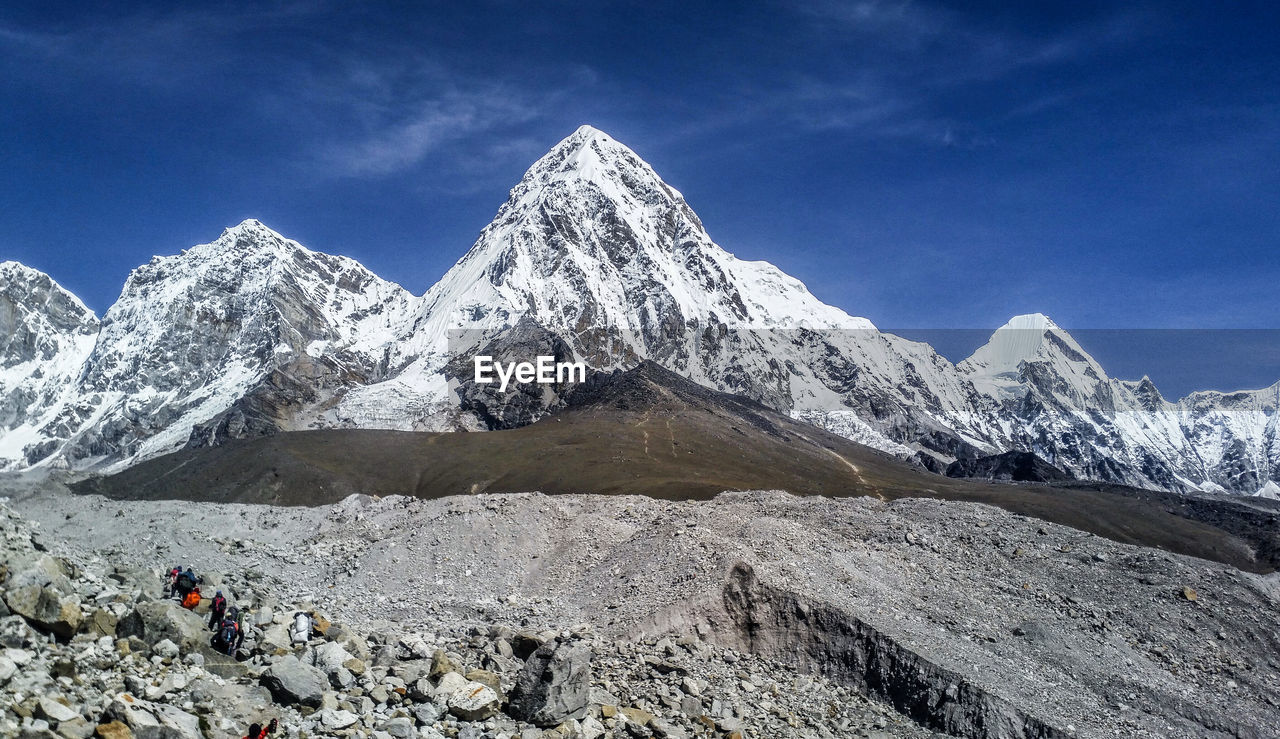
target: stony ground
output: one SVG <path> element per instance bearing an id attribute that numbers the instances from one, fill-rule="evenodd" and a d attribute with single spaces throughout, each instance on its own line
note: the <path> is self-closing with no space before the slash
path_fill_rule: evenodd
<path id="1" fill-rule="evenodd" d="M 593 653 L 589 705 L 568 730 L 613 734 L 791 736 L 928 735 L 931 730 L 962 736 L 1275 736 L 1280 720 L 1280 580 L 1156 550 L 1132 547 L 980 505 L 909 500 L 795 498 L 781 493 L 734 493 L 696 504 L 635 497 L 486 495 L 433 500 L 353 498 L 333 506 L 307 508 L 117 501 L 9 482 L 12 509 L 34 522 L 51 553 L 85 562 L 85 570 L 123 567 L 139 574 L 181 561 L 232 584 L 268 622 L 296 606 L 314 606 L 366 643 L 374 666 L 379 647 L 400 650 L 406 636 L 422 640 L 422 664 L 442 648 L 467 684 L 493 672 L 504 707 L 526 663 L 504 654 L 509 630 L 586 645 Z M 420 737 L 428 730 L 471 736 L 521 736 L 529 727 L 503 711 L 475 725 L 460 721 L 434 682 L 416 695 L 441 710 L 439 719 L 398 702 L 368 704 L 373 690 L 404 679 L 402 661 L 346 690 L 331 684 L 318 710 L 282 709 L 289 732 L 375 730 L 401 710 Z M 281 655 L 255 647 L 243 688 L 250 689 Z M 357 718 L 350 728 L 324 725 L 328 717 L 342 711 Z M 186 687 L 174 694 L 179 708 L 192 698 Z"/>

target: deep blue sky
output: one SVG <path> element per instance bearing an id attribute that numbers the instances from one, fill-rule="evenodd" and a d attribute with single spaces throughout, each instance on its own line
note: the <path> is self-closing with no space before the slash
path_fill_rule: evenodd
<path id="1" fill-rule="evenodd" d="M 885 327 L 992 328 L 1016 313 L 1043 311 L 1068 328 L 1280 328 L 1280 19 L 1270 3 L 1059 3 L 818 2 L 429 3 L 409 12 L 408 4 L 290 3 L 211 8 L 192 3 L 4 4 L 0 14 L 0 254 L 47 271 L 101 313 L 114 299 L 128 271 L 151 257 L 215 238 L 222 228 L 252 216 L 316 249 L 351 256 L 421 294 L 465 251 L 530 162 L 581 123 L 591 123 L 631 146 L 686 196 L 718 243 L 742 257 L 769 259 L 808 284 L 819 297 Z M 1192 377 L 1152 349 L 1126 349 L 1121 342 L 1107 366 L 1142 360 L 1170 396 L 1193 387 L 1271 384 L 1277 373 L 1226 357 L 1210 378 Z"/>

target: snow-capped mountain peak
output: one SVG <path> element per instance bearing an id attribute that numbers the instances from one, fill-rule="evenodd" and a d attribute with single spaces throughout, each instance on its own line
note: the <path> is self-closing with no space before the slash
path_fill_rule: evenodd
<path id="1" fill-rule="evenodd" d="M 65 349 L 65 343 L 81 336 L 91 336 L 97 332 L 98 318 L 79 298 L 61 286 L 47 274 L 16 261 L 0 261 L 0 368 L 39 359 L 49 360 Z"/>
<path id="2" fill-rule="evenodd" d="M 662 322 L 721 321 L 734 326 L 773 327 L 805 325 L 824 328 L 873 328 L 868 320 L 854 318 L 815 299 L 802 284 L 767 262 L 744 262 L 716 245 L 679 191 L 669 185 L 632 150 L 597 129 L 584 125 L 532 165 L 470 251 L 426 296 L 426 310 L 433 314 L 476 315 L 475 306 L 489 306 L 483 315 L 506 321 L 513 315 L 533 313 L 543 321 L 574 324 L 585 317 L 594 328 L 640 335 Z M 457 319 L 458 326 L 474 326 L 474 321 Z"/>
<path id="3" fill-rule="evenodd" d="M 27 464 L 25 452 L 28 445 L 40 441 L 39 427 L 53 421 L 63 403 L 74 397 L 74 385 L 94 344 L 100 322 L 81 300 L 44 273 L 13 261 L 0 262 L 0 468 L 14 464 Z"/>
<path id="4" fill-rule="evenodd" d="M 251 219 L 225 230 L 215 241 L 187 248 L 177 255 L 157 257 L 130 273 L 120 297 L 93 328 L 96 340 L 79 360 L 70 386 L 75 394 L 55 419 L 44 419 L 17 449 L 5 449 L 5 458 L 31 463 L 58 459 L 76 466 L 119 464 L 179 448 L 201 427 L 238 405 L 239 433 L 250 428 L 273 430 L 296 427 L 298 410 L 323 400 L 330 388 L 378 380 L 414 298 L 400 287 L 377 277 L 351 259 L 314 252 Z"/>
<path id="5" fill-rule="evenodd" d="M 993 333 L 989 341 L 958 365 L 958 369 L 967 374 L 978 388 L 999 399 L 1011 399 L 1023 393 L 1028 382 L 1037 378 L 1053 380 L 1053 387 L 1044 389 L 1062 397 L 1077 407 L 1097 399 L 1100 390 L 1109 380 L 1098 363 L 1065 331 L 1044 314 L 1033 313 L 1013 317 Z"/>
<path id="6" fill-rule="evenodd" d="M 986 374 L 992 375 L 1017 371 L 1022 362 L 1040 359 L 1048 338 L 1055 335 L 1065 337 L 1066 343 L 1082 353 L 1074 341 L 1048 317 L 1040 313 L 1033 313 L 1013 317 L 995 331 L 987 343 L 977 349 L 964 363 L 975 371 L 980 369 Z"/>
<path id="7" fill-rule="evenodd" d="M 1016 315 L 957 367 L 923 344 L 880 333 L 871 323 L 820 301 L 799 281 L 769 263 L 740 260 L 714 242 L 686 200 L 633 151 L 598 129 L 584 125 L 532 164 L 467 254 L 419 299 L 352 260 L 310 250 L 252 218 L 225 230 L 217 239 L 139 266 L 100 323 L 86 307 L 42 274 L 13 263 L 0 263 L 0 336 L 8 337 L 0 363 L 0 469 L 59 463 L 83 469 L 114 469 L 182 446 L 301 428 L 340 427 L 415 429 L 496 428 L 530 421 L 556 402 L 555 393 L 518 393 L 522 407 L 464 386 L 472 349 L 569 355 L 599 369 L 630 366 L 646 358 L 710 387 L 743 395 L 901 457 L 926 450 L 934 462 L 1011 450 L 1030 451 L 1082 477 L 1177 489 L 1217 486 L 1251 494 L 1280 478 L 1280 387 L 1239 393 L 1197 393 L 1170 404 L 1149 381 L 1113 381 L 1075 339 L 1044 314 Z"/>
<path id="8" fill-rule="evenodd" d="M 78 297 L 64 288 L 46 273 L 14 260 L 0 261 L 0 294 L 14 294 L 10 291 L 21 290 L 28 293 L 34 300 L 37 296 L 46 302 L 58 303 L 59 312 L 64 312 L 78 325 L 85 321 L 96 322 L 96 316 Z M 28 303 L 27 308 L 35 307 Z"/>

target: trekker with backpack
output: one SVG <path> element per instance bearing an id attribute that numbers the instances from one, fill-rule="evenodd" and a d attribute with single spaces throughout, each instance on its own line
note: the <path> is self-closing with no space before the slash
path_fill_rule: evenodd
<path id="1" fill-rule="evenodd" d="M 237 618 L 238 614 L 228 614 L 222 621 L 211 640 L 211 645 L 216 651 L 234 657 L 243 642 L 244 637 L 242 628 Z"/>
<path id="2" fill-rule="evenodd" d="M 217 631 L 218 628 L 226 612 L 228 604 L 226 599 L 223 595 L 221 590 L 217 590 L 215 595 L 211 603 L 209 626 L 210 631 Z"/>
<path id="3" fill-rule="evenodd" d="M 303 612 L 299 611 L 295 615 L 293 623 L 290 629 L 290 639 L 292 644 L 297 645 L 305 645 L 310 639 L 314 623 L 311 617 Z"/>
<path id="4" fill-rule="evenodd" d="M 170 569 L 164 576 L 164 596 L 169 597 L 174 596 L 177 580 L 182 571 L 181 565 L 177 565 Z"/>
<path id="5" fill-rule="evenodd" d="M 183 572 L 178 575 L 175 586 L 176 595 L 180 601 L 185 599 L 190 592 L 204 579 L 196 576 L 189 566 Z"/>

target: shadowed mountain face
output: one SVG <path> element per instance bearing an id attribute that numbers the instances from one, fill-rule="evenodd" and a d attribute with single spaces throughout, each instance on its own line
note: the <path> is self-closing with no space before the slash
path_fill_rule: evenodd
<path id="1" fill-rule="evenodd" d="M 802 495 L 848 496 L 869 495 L 887 499 L 921 497 L 989 503 L 1023 515 L 1061 523 L 1122 542 L 1153 546 L 1227 563 L 1244 569 L 1270 571 L 1280 562 L 1280 506 L 1258 501 L 1179 497 L 1171 494 L 1100 485 L 1027 486 L 945 478 L 914 468 L 892 457 L 792 419 L 755 402 L 702 387 L 650 362 L 626 372 L 598 373 L 568 396 L 562 410 L 527 427 L 482 433 L 438 433 L 348 430 L 292 432 L 261 439 L 232 441 L 220 447 L 189 449 L 145 462 L 112 476 L 88 479 L 74 486 L 80 492 L 123 498 L 313 505 L 334 502 L 352 494 L 434 497 L 458 494 L 513 492 L 636 494 L 672 499 L 707 499 L 725 490 L 779 489 Z"/>
<path id="2" fill-rule="evenodd" d="M 1027 482 L 1061 482 L 1075 479 L 1069 475 L 1030 452 L 1020 452 L 1014 451 L 973 459 L 957 460 L 946 467 L 945 474 L 953 478 L 978 478 L 982 479 Z"/>

